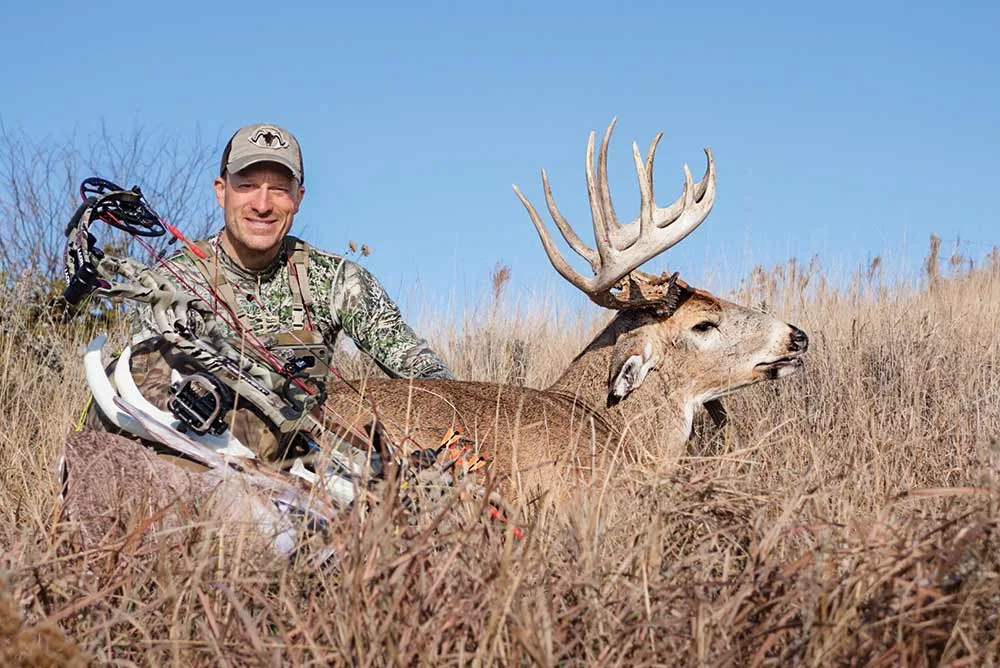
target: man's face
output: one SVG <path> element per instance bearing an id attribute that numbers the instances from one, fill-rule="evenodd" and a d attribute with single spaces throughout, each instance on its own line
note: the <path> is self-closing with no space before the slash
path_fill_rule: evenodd
<path id="1" fill-rule="evenodd" d="M 247 268 L 256 269 L 266 266 L 277 256 L 282 242 L 289 231 L 304 194 L 304 188 L 295 180 L 287 169 L 274 163 L 265 162 L 252 165 L 240 172 L 230 173 L 215 180 L 215 187 L 218 203 L 224 209 L 225 229 L 222 242 L 225 250 Z"/>

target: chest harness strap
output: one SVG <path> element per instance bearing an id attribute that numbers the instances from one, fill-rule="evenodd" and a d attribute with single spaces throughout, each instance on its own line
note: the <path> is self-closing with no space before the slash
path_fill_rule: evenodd
<path id="1" fill-rule="evenodd" d="M 292 330 L 313 329 L 310 313 L 313 305 L 313 300 L 309 284 L 308 273 L 309 248 L 307 243 L 294 237 L 288 237 L 292 242 L 292 249 L 288 256 L 289 276 L 289 285 L 292 295 L 293 320 L 292 325 Z"/>

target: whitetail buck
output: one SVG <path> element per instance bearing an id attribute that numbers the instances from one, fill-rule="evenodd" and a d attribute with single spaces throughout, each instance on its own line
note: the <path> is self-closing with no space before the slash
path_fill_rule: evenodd
<path id="1" fill-rule="evenodd" d="M 573 361 L 554 384 L 543 390 L 464 381 L 403 381 L 372 378 L 354 387 L 342 383 L 332 388 L 328 404 L 340 417 L 363 425 L 378 416 L 394 441 L 433 447 L 447 429 L 457 427 L 492 456 L 494 470 L 503 475 L 512 474 L 515 483 L 540 482 L 572 469 L 591 469 L 591 457 L 622 447 L 626 457 L 647 454 L 665 458 L 676 453 L 690 434 L 696 408 L 740 388 L 762 381 L 788 376 L 800 369 L 809 341 L 804 331 L 759 311 L 729 302 L 690 286 L 675 275 L 652 276 L 636 268 L 681 241 L 705 219 L 714 204 L 716 174 L 712 152 L 706 148 L 707 168 L 702 180 L 695 184 L 686 165 L 682 195 L 665 208 L 654 202 L 652 178 L 655 150 L 662 133 L 655 137 L 644 162 L 634 142 L 633 151 L 641 196 L 639 217 L 624 226 L 616 216 L 608 187 L 607 153 L 614 120 L 604 133 L 594 174 L 594 132 L 587 148 L 587 184 L 596 248 L 587 247 L 556 207 L 544 169 L 542 179 L 549 212 L 569 246 L 589 263 L 594 276 L 584 276 L 574 270 L 561 255 L 534 207 L 515 186 L 514 190 L 526 208 L 556 271 L 600 306 L 617 311 L 617 315 Z"/>
<path id="2" fill-rule="evenodd" d="M 544 390 L 468 381 L 415 381 L 376 379 L 331 384 L 326 407 L 337 421 L 363 427 L 379 421 L 390 440 L 407 450 L 435 448 L 450 429 L 460 428 L 466 438 L 490 456 L 492 471 L 512 482 L 518 493 L 568 475 L 591 471 L 612 454 L 634 459 L 646 456 L 670 460 L 688 439 L 697 407 L 753 383 L 785 377 L 799 370 L 809 342 L 804 332 L 762 312 L 723 300 L 689 285 L 674 275 L 655 276 L 638 271 L 639 266 L 681 241 L 705 219 L 714 204 L 716 174 L 712 153 L 706 149 L 707 169 L 701 181 L 695 184 L 686 165 L 683 193 L 669 207 L 655 205 L 652 180 L 657 134 L 644 161 L 632 144 L 641 197 L 639 217 L 624 226 L 617 220 L 608 187 L 607 152 L 615 121 L 605 131 L 594 172 L 594 133 L 588 143 L 586 176 L 596 248 L 585 245 L 556 207 L 544 169 L 542 179 L 549 211 L 568 245 L 589 263 L 593 276 L 582 275 L 570 267 L 554 244 L 536 210 L 515 186 L 554 268 L 598 305 L 618 312 L 609 324 L 579 353 L 555 383 Z M 132 369 L 143 392 L 162 407 L 169 375 L 156 347 L 134 352 Z M 90 462 L 73 462 L 74 448 L 67 449 L 71 487 L 105 484 L 93 476 L 106 475 L 109 469 Z M 260 420 L 246 412 L 236 418 L 233 431 L 244 443 L 254 443 Z M 150 473 L 135 485 L 148 485 Z M 87 457 L 101 457 L 92 446 Z M 146 457 L 143 470 L 154 464 Z"/>

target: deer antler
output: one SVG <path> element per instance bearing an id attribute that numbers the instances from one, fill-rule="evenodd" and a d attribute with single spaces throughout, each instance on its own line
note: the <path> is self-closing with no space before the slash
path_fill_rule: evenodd
<path id="1" fill-rule="evenodd" d="M 570 247 L 588 261 L 594 273 L 593 277 L 582 276 L 567 263 L 553 242 L 537 211 L 515 185 L 514 191 L 527 209 L 551 263 L 562 276 L 601 306 L 616 309 L 653 305 L 669 305 L 677 300 L 677 291 L 687 287 L 676 275 L 655 277 L 635 270 L 642 264 L 678 243 L 705 220 L 714 203 L 716 174 L 711 150 L 706 148 L 707 168 L 701 181 L 694 183 L 688 166 L 684 164 L 685 182 L 681 195 L 668 207 L 658 207 L 654 201 L 652 177 L 655 151 L 662 134 L 658 133 L 652 142 L 646 160 L 642 160 L 637 146 L 633 141 L 633 153 L 641 196 L 639 217 L 624 226 L 618 220 L 611 200 L 607 175 L 607 149 L 617 119 L 613 119 L 604 133 L 599 153 L 596 180 L 593 166 L 595 132 L 589 134 L 586 174 L 596 249 L 585 245 L 556 206 L 546 172 L 542 169 L 542 181 L 549 212 Z"/>

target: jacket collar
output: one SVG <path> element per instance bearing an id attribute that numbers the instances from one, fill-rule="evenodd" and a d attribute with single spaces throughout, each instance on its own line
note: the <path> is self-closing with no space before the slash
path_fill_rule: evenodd
<path id="1" fill-rule="evenodd" d="M 215 250 L 221 266 L 230 273 L 242 279 L 257 282 L 267 282 L 274 278 L 280 270 L 288 262 L 287 237 L 283 241 L 278 254 L 267 266 L 260 269 L 249 269 L 244 267 L 228 255 L 221 243 L 221 231 L 210 240 Z"/>

